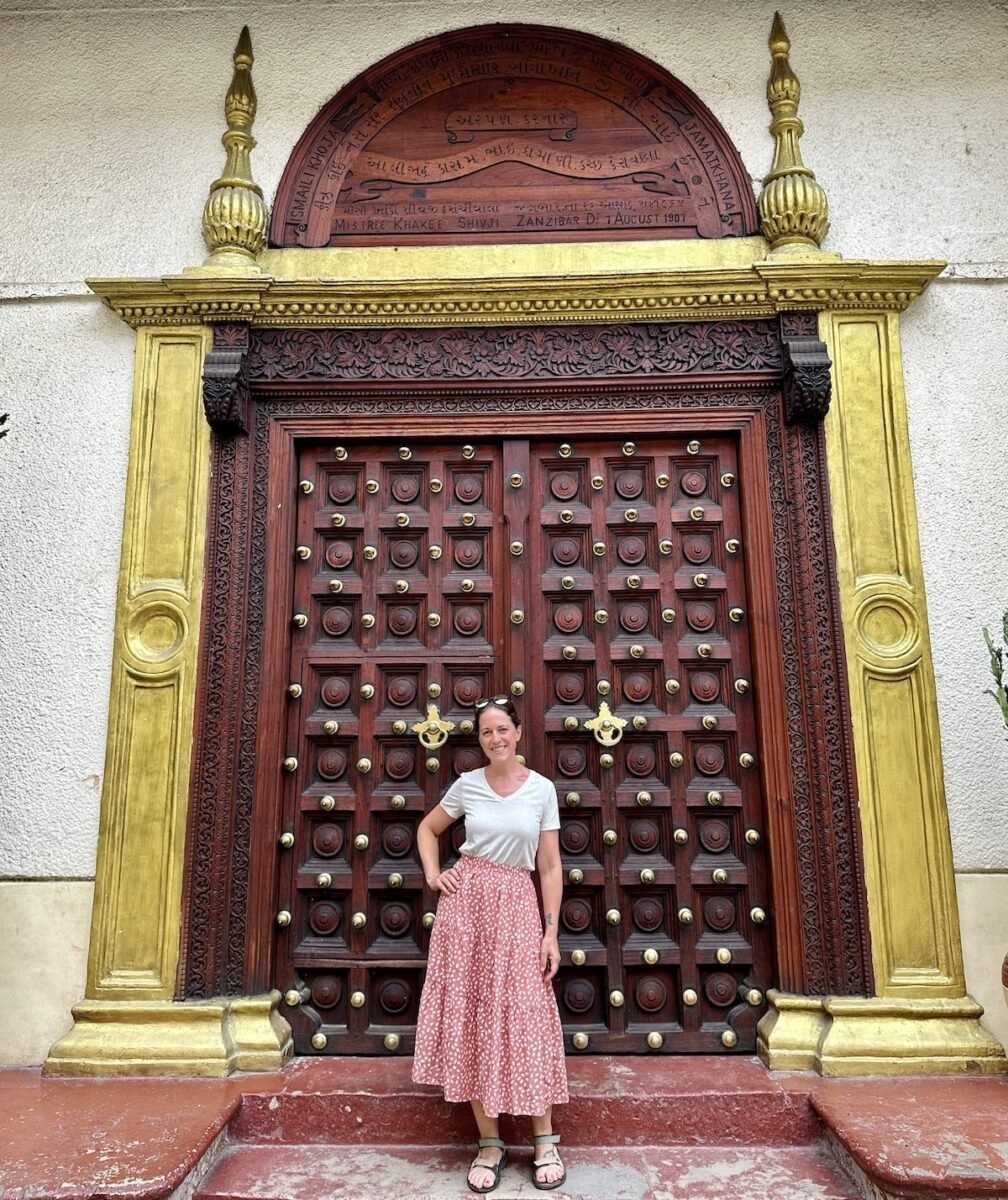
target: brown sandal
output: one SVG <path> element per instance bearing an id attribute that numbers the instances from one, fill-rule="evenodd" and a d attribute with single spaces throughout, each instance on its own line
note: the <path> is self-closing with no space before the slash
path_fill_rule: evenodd
<path id="1" fill-rule="evenodd" d="M 474 1159 L 467 1174 L 467 1185 L 470 1190 L 479 1194 L 488 1194 L 499 1186 L 501 1172 L 508 1162 L 508 1153 L 504 1142 L 500 1138 L 479 1138 L 478 1143 L 479 1148 L 493 1147 L 501 1149 L 502 1153 L 500 1158 L 496 1164 L 479 1161 L 479 1153 Z M 469 1176 L 474 1168 L 478 1168 L 491 1172 L 494 1176 L 494 1180 L 488 1187 L 478 1187 L 470 1181 Z"/>
<path id="2" fill-rule="evenodd" d="M 531 1179 L 534 1186 L 539 1190 L 553 1190 L 562 1186 L 566 1181 L 567 1177 L 566 1170 L 555 1146 L 562 1140 L 559 1134 L 534 1135 L 534 1144 L 547 1143 L 549 1147 L 546 1156 L 532 1160 Z M 563 1173 L 558 1179 L 547 1182 L 538 1181 L 537 1174 L 538 1170 L 559 1164 Z"/>

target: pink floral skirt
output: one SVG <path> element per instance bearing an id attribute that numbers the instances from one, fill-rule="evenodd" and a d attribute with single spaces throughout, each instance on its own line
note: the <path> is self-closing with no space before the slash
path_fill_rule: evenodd
<path id="1" fill-rule="evenodd" d="M 455 895 L 441 894 L 431 937 L 426 978 L 420 1002 L 412 1078 L 417 1082 L 443 1086 L 446 1100 L 457 1102 L 479 1099 L 491 1117 L 502 1112 L 538 1116 L 550 1105 L 568 1101 L 563 1038 L 552 982 L 544 982 L 539 966 L 542 926 L 536 894 L 528 870 L 462 855 L 457 868 L 463 879 Z"/>

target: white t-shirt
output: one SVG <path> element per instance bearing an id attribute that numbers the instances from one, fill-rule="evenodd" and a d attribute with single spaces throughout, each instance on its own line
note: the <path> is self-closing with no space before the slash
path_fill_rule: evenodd
<path id="1" fill-rule="evenodd" d="M 466 840 L 460 848 L 460 854 L 533 870 L 540 832 L 560 829 L 557 791 L 551 781 L 534 771 L 514 793 L 505 797 L 498 795 L 487 782 L 484 769 L 480 768 L 462 774 L 450 787 L 439 803 L 452 818 L 465 817 Z"/>

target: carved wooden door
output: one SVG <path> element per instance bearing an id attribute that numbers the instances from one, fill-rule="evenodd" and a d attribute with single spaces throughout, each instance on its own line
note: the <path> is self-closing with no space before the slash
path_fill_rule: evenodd
<path id="1" fill-rule="evenodd" d="M 754 1046 L 754 1025 L 769 976 L 770 953 L 763 908 L 766 894 L 755 743 L 735 445 L 730 438 L 703 437 L 672 442 L 639 440 L 536 448 L 532 469 L 538 529 L 532 572 L 540 582 L 531 641 L 542 648 L 545 669 L 535 673 L 529 710 L 545 714 L 545 742 L 540 751 L 561 797 L 565 892 L 560 919 L 561 968 L 556 991 L 570 1046 L 616 1053 L 664 1048 L 690 1052 Z"/>
<path id="2" fill-rule="evenodd" d="M 435 899 L 425 887 L 415 845 L 415 826 L 458 773 L 483 763 L 473 729 L 475 699 L 509 690 L 525 712 L 527 761 L 556 780 L 561 799 L 565 892 L 560 931 L 564 963 L 556 988 L 569 1049 L 614 1052 L 754 1047 L 754 1019 L 769 975 L 769 951 L 759 905 L 764 895 L 758 773 L 751 769 L 754 737 L 734 445 L 729 438 L 696 441 L 542 442 L 305 444 L 300 453 L 289 679 L 296 699 L 289 712 L 280 884 L 277 973 L 299 1052 L 379 1053 L 410 1050 Z"/>

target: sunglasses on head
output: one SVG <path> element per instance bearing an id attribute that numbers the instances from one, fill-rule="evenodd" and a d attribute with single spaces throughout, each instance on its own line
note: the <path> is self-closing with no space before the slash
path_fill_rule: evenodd
<path id="1" fill-rule="evenodd" d="M 508 707 L 511 703 L 510 698 L 505 695 L 493 697 L 485 697 L 475 701 L 474 708 L 478 711 L 490 706 Z"/>

